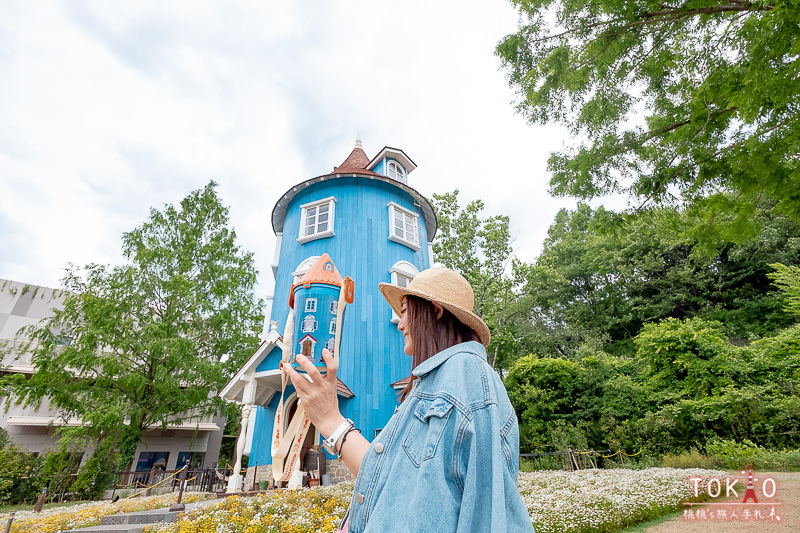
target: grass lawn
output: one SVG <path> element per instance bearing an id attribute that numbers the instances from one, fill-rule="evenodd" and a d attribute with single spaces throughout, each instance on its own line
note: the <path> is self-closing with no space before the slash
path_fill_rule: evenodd
<path id="1" fill-rule="evenodd" d="M 680 517 L 683 511 L 679 510 L 672 513 L 646 521 L 624 529 L 620 533 L 644 533 L 648 528 L 668 522 Z"/>

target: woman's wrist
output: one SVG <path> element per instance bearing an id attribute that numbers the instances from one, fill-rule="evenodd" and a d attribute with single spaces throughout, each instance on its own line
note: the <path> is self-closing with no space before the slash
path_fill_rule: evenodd
<path id="1" fill-rule="evenodd" d="M 327 418 L 318 424 L 314 424 L 325 439 L 329 438 L 338 427 L 347 419 L 339 413 L 335 415 Z"/>

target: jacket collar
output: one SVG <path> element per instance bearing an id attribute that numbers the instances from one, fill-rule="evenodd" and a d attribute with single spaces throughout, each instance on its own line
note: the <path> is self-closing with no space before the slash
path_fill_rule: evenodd
<path id="1" fill-rule="evenodd" d="M 472 353 L 479 356 L 485 361 L 487 358 L 485 347 L 480 342 L 474 341 L 467 342 L 458 344 L 439 352 L 420 364 L 411 371 L 413 375 L 419 377 L 424 376 L 437 368 L 453 356 L 460 353 Z"/>

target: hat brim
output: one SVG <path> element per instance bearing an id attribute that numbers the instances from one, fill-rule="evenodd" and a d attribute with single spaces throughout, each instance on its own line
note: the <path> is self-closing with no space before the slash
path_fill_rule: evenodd
<path id="1" fill-rule="evenodd" d="M 440 305 L 454 315 L 460 322 L 469 327 L 478 335 L 480 341 L 484 346 L 488 346 L 491 337 L 489 328 L 483 320 L 471 311 L 457 305 L 442 300 L 432 295 L 402 287 L 388 283 L 383 282 L 378 284 L 380 292 L 398 316 L 402 316 L 402 299 L 406 296 L 415 296 Z"/>

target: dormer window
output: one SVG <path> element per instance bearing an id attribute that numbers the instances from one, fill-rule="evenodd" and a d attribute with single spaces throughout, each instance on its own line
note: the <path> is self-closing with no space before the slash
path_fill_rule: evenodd
<path id="1" fill-rule="evenodd" d="M 390 160 L 387 165 L 387 176 L 390 178 L 405 184 L 406 182 L 406 174 L 404 168 L 397 162 L 393 160 Z"/>
<path id="2" fill-rule="evenodd" d="M 420 249 L 418 233 L 418 214 L 402 207 L 394 202 L 389 202 L 388 206 L 389 210 L 389 239 L 409 247 L 416 251 Z"/>
<path id="3" fill-rule="evenodd" d="M 301 214 L 300 233 L 297 240 L 300 244 L 321 238 L 329 237 L 334 235 L 333 227 L 335 207 L 335 197 L 329 197 L 324 199 L 301 205 Z"/>

